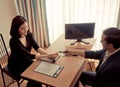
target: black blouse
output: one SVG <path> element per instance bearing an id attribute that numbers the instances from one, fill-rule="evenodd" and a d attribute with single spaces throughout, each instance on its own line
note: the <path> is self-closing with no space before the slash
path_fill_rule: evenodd
<path id="1" fill-rule="evenodd" d="M 35 40 L 34 39 L 32 35 L 32 33 L 28 33 L 28 35 L 26 37 L 27 42 L 27 46 L 25 47 L 18 38 L 11 38 L 10 40 L 10 44 L 11 54 L 9 59 L 8 60 L 8 68 L 13 75 L 17 75 L 18 76 L 34 61 L 32 61 L 35 57 L 35 55 L 30 53 L 30 52 L 32 48 L 33 47 L 37 52 L 37 50 L 39 47 Z"/>

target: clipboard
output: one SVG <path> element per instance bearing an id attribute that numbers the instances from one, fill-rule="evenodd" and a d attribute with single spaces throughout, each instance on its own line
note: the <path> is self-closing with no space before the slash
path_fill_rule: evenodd
<path id="1" fill-rule="evenodd" d="M 35 71 L 48 76 L 56 78 L 60 73 L 64 67 L 60 65 L 55 64 L 43 61 L 33 70 Z"/>

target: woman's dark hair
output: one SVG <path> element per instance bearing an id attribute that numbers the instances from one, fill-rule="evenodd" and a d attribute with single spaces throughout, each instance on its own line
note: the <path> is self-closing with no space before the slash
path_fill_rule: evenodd
<path id="1" fill-rule="evenodd" d="M 110 43 L 115 47 L 113 48 L 117 48 L 116 49 L 120 47 L 120 29 L 113 27 L 111 27 L 103 31 L 103 34 L 107 36 L 106 37 L 105 39 L 108 44 L 110 44 Z"/>
<path id="2" fill-rule="evenodd" d="M 23 16 L 17 15 L 17 16 L 13 18 L 10 31 L 10 35 L 13 37 L 18 38 L 20 37 L 20 35 L 18 31 L 19 27 L 26 22 L 26 20 Z"/>

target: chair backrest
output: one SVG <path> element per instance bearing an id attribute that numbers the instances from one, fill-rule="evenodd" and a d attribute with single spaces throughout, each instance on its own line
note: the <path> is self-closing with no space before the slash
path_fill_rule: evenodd
<path id="1" fill-rule="evenodd" d="M 7 66 L 8 62 L 9 54 L 11 53 L 8 53 L 7 48 L 5 44 L 5 42 L 3 38 L 2 34 L 0 34 L 0 65 L 1 73 L 3 81 L 4 87 L 8 87 L 13 83 L 16 81 L 17 81 L 18 87 L 20 87 L 20 85 L 24 80 L 25 79 L 21 80 L 18 79 L 18 82 L 17 79 L 14 78 L 9 71 Z M 11 87 L 12 87 L 12 86 L 11 85 Z"/>
<path id="2" fill-rule="evenodd" d="M 7 50 L 7 48 L 5 44 L 5 42 L 3 38 L 2 34 L 0 34 L 0 68 L 3 69 L 8 63 L 9 54 Z"/>

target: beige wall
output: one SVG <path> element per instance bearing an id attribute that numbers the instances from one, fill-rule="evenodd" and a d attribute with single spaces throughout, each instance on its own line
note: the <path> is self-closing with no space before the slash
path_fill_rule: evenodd
<path id="1" fill-rule="evenodd" d="M 0 0 L 0 33 L 2 33 L 4 37 L 5 41 L 5 42 L 7 45 L 8 48 L 9 44 L 8 45 L 10 36 L 9 34 L 11 23 L 12 18 L 16 15 L 16 12 L 14 4 L 14 0 Z"/>

